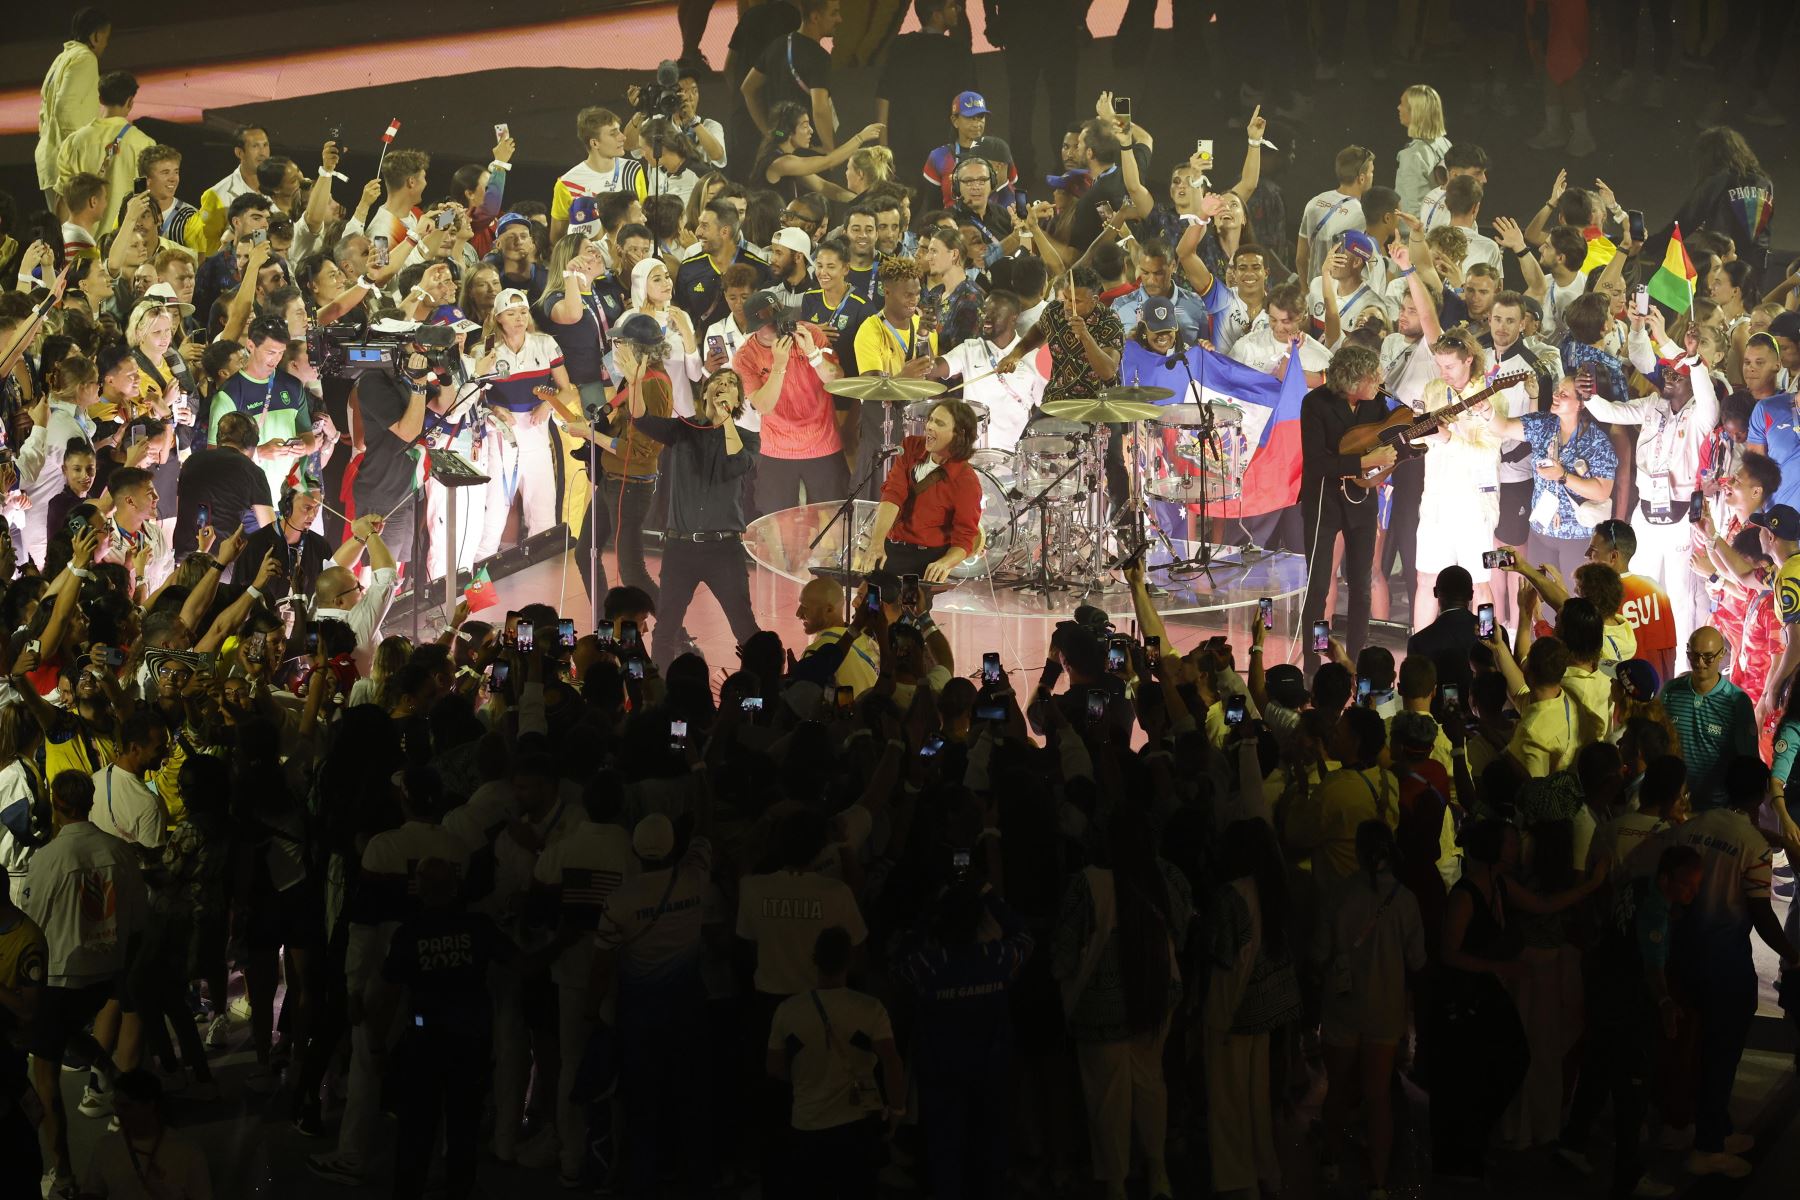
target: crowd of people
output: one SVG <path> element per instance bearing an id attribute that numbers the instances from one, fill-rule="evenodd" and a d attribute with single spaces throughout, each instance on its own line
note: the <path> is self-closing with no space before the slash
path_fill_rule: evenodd
<path id="1" fill-rule="evenodd" d="M 1323 1087 L 1318 1178 L 1382 1200 L 1395 1173 L 1397 1075 L 1429 1095 L 1430 1170 L 1461 1187 L 1510 1150 L 1542 1147 L 1616 1197 L 1672 1194 L 1646 1165 L 1658 1144 L 1700 1176 L 1750 1173 L 1729 1103 L 1758 994 L 1753 935 L 1778 958 L 1783 1002 L 1800 1009 L 1800 917 L 1779 918 L 1800 836 L 1784 796 L 1800 741 L 1799 270 L 1771 260 L 1773 184 L 1739 131 L 1711 125 L 1691 148 L 1700 176 L 1680 208 L 1647 216 L 1602 182 L 1557 172 L 1535 214 L 1483 213 L 1491 162 L 1425 83 L 1403 88 L 1393 132 L 1338 151 L 1305 201 L 1252 93 L 1235 183 L 1206 141 L 1171 155 L 1110 91 L 1077 121 L 1046 40 L 1077 5 L 990 3 L 1020 154 L 990 112 L 961 0 L 913 0 L 920 29 L 888 42 L 870 124 L 845 123 L 832 87 L 840 0 L 773 0 L 741 11 L 716 113 L 702 116 L 704 2 L 682 4 L 683 57 L 664 78 L 573 114 L 575 161 L 542 198 L 508 187 L 517 143 L 499 124 L 489 157 L 445 170 L 400 138 L 354 192 L 333 130 L 312 164 L 280 130 L 240 126 L 229 173 L 195 197 L 181 154 L 134 123 L 135 77 L 102 69 L 111 19 L 83 8 L 44 83 L 36 198 L 1 203 L 0 615 L 10 622 L 0 703 L 0 1174 L 6 1195 L 210 1197 L 222 1156 L 172 1119 L 220 1098 L 208 1058 L 233 1045 L 254 1054 L 246 1089 L 281 1097 L 319 1178 L 468 1197 L 487 1157 L 633 1197 L 753 1188 L 769 1196 L 1077 1194 L 1276 1195 L 1299 1101 Z M 1207 529 L 1305 555 L 1309 575 L 1293 662 L 1263 662 L 1290 641 L 1266 616 L 1235 641 L 1164 626 L 1140 561 L 1129 568 L 1134 630 L 1085 605 L 1056 627 L 1041 674 L 956 661 L 930 600 L 979 545 L 976 452 L 1012 452 L 1052 400 L 1082 397 L 1208 351 L 1306 384 L 1294 504 Z M 755 515 L 858 494 L 878 502 L 851 603 L 825 578 L 800 591 L 801 647 L 757 626 L 741 535 Z M 563 527 L 592 611 L 481 611 L 479 589 L 418 643 L 383 629 L 396 593 Z M 1592 153 L 1579 85 L 1552 23 L 1544 146 Z M 936 379 L 957 395 L 905 416 L 825 390 L 858 374 Z M 702 584 L 727 616 L 737 661 L 709 664 L 683 624 Z M 1026 119 L 1041 79 L 1058 148 L 1045 170 Z M 1371 619 L 1405 615 L 1404 654 L 1370 639 Z M 1105 489 L 1123 511 L 1128 473 L 1113 439 Z M 1588 1149 L 1610 1102 L 1610 1166 Z M 487 482 L 445 483 L 459 461 Z"/>

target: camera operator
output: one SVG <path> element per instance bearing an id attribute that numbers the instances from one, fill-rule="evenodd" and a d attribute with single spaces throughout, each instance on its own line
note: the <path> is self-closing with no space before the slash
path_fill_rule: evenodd
<path id="1" fill-rule="evenodd" d="M 690 66 L 682 65 L 677 68 L 678 104 L 668 118 L 673 129 L 688 138 L 699 152 L 692 161 L 696 169 L 703 173 L 706 168 L 723 170 L 727 164 L 724 130 L 720 122 L 699 116 L 697 109 L 700 93 L 700 78 Z M 626 143 L 628 150 L 636 150 L 639 126 L 647 123 L 657 112 L 639 103 L 645 96 L 645 89 L 633 86 L 627 89 L 627 100 L 638 112 L 626 130 Z M 653 183 L 650 194 L 657 194 Z"/>
<path id="2" fill-rule="evenodd" d="M 412 447 L 423 431 L 427 400 L 440 389 L 437 372 L 449 331 L 441 327 L 419 327 L 405 347 L 397 372 L 367 371 L 358 378 L 352 393 L 359 408 L 365 449 L 355 468 L 352 492 L 355 514 L 383 518 L 386 527 L 394 532 L 390 551 L 395 564 L 409 562 L 415 520 L 417 457 Z"/>

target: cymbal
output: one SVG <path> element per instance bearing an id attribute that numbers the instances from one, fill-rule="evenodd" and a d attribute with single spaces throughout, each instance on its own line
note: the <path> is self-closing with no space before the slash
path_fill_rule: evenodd
<path id="1" fill-rule="evenodd" d="M 1111 402 L 1134 402 L 1153 403 L 1171 398 L 1175 393 L 1171 389 L 1153 386 L 1128 385 L 1109 388 L 1102 390 L 1099 395 L 1100 399 Z"/>
<path id="2" fill-rule="evenodd" d="M 1090 424 L 1132 423 L 1156 419 L 1161 411 L 1156 405 L 1141 401 L 1120 401 L 1102 398 L 1098 399 L 1070 399 L 1049 401 L 1042 404 L 1040 409 L 1048 416 Z M 1136 389 L 1150 391 L 1158 389 Z"/>
<path id="3" fill-rule="evenodd" d="M 942 383 L 931 379 L 873 376 L 860 376 L 828 382 L 823 386 L 831 394 L 865 401 L 900 404 L 913 402 L 937 396 L 946 390 Z"/>

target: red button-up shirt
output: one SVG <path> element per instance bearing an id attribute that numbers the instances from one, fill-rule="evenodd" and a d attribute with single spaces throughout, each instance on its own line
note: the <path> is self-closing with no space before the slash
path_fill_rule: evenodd
<path id="1" fill-rule="evenodd" d="M 967 461 L 946 460 L 914 488 L 914 470 L 927 456 L 923 436 L 906 436 L 900 457 L 893 463 L 882 490 L 881 501 L 896 505 L 900 511 L 887 536 L 890 540 L 934 548 L 954 545 L 973 554 L 981 515 L 982 493 L 979 478 Z"/>

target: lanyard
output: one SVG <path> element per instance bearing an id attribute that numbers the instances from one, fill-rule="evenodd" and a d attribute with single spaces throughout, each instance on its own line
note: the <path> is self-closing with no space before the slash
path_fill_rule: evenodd
<path id="1" fill-rule="evenodd" d="M 794 57 L 794 34 L 790 33 L 786 40 L 786 56 L 788 69 L 792 78 L 803 94 L 810 94 L 810 88 L 798 73 Z"/>
<path id="2" fill-rule="evenodd" d="M 1330 209 L 1318 223 L 1310 236 L 1316 239 L 1329 221 L 1341 211 L 1354 198 L 1341 195 L 1339 202 Z"/>
<path id="3" fill-rule="evenodd" d="M 1368 283 L 1364 283 L 1341 304 L 1339 310 L 1340 321 L 1346 318 L 1353 304 L 1365 293 L 1369 291 Z"/>
<path id="4" fill-rule="evenodd" d="M 828 320 L 822 323 L 835 328 L 838 317 L 854 293 L 854 288 L 847 284 L 845 292 L 836 305 L 826 309 L 823 289 L 820 290 L 820 305 L 822 310 L 827 312 Z"/>
<path id="5" fill-rule="evenodd" d="M 881 319 L 884 326 L 902 351 L 903 360 L 910 360 L 913 356 L 916 337 L 916 324 L 909 332 L 909 336 L 904 338 L 896 328 L 883 315 Z"/>

